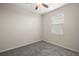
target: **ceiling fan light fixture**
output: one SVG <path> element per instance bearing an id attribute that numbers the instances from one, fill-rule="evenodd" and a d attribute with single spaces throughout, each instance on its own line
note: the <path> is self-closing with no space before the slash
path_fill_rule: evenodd
<path id="1" fill-rule="evenodd" d="M 36 3 L 35 11 L 36 10 L 39 8 L 44 8 L 42 7 L 48 8 L 48 5 L 43 3 Z"/>
<path id="2" fill-rule="evenodd" d="M 36 6 L 41 7 L 42 7 L 42 3 L 36 3 Z"/>

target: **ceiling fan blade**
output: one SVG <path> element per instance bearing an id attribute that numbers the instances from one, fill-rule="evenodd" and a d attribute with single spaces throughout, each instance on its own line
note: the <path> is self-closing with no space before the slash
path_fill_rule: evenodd
<path id="1" fill-rule="evenodd" d="M 44 4 L 43 2 L 42 4 L 43 6 L 47 8 L 48 8 L 48 5 Z"/>
<path id="2" fill-rule="evenodd" d="M 36 6 L 35 9 L 36 11 L 38 8 L 38 6 Z"/>

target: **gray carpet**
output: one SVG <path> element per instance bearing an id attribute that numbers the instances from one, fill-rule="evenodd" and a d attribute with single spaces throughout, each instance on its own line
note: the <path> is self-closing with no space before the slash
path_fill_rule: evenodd
<path id="1" fill-rule="evenodd" d="M 0 56 L 79 56 L 79 53 L 74 52 L 60 47 L 53 45 L 43 41 L 39 41 L 41 42 L 37 42 L 26 46 L 14 49 L 3 53 L 0 53 Z"/>

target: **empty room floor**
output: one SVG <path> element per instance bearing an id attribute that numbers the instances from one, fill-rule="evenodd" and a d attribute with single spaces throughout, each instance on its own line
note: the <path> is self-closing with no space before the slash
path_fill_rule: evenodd
<path id="1" fill-rule="evenodd" d="M 11 50 L 3 53 L 0 53 L 0 56 L 79 56 L 79 53 L 74 52 L 70 50 L 63 48 L 60 47 L 46 42 L 42 41 L 41 41 L 39 42 L 38 42 L 25 46 Z"/>

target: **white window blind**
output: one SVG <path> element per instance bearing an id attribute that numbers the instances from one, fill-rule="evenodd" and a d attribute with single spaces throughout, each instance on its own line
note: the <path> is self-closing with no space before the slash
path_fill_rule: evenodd
<path id="1" fill-rule="evenodd" d="M 62 35 L 64 34 L 64 30 L 63 32 L 64 28 L 64 14 L 62 13 L 58 13 L 60 14 L 57 14 L 53 16 L 52 17 L 52 30 L 51 28 L 52 33 Z"/>

